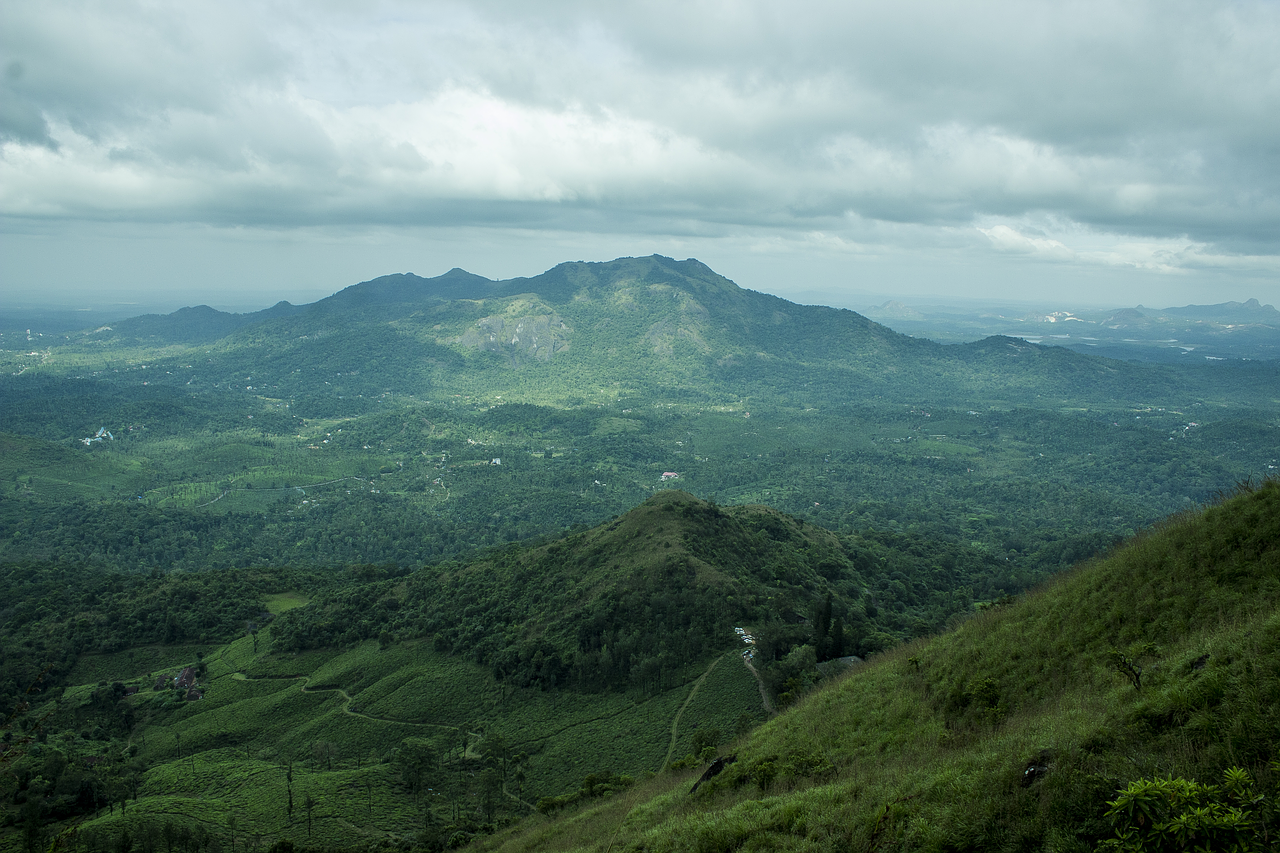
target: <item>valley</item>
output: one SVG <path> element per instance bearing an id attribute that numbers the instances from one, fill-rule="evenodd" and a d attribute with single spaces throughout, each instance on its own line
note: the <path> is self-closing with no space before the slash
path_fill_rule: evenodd
<path id="1" fill-rule="evenodd" d="M 562 265 L 533 278 L 496 282 L 456 270 L 434 279 L 386 275 L 310 305 L 231 315 L 198 307 L 0 347 L 0 606 L 5 722 L 0 848 L 172 850 L 439 849 L 471 843 L 485 849 L 873 849 L 893 838 L 907 849 L 980 849 L 1013 826 L 1044 843 L 1076 820 L 1089 848 L 1108 834 L 1100 799 L 1138 777 L 1248 767 L 1261 789 L 1273 784 L 1263 707 L 1202 698 L 1191 663 L 1208 649 L 1215 677 L 1240 685 L 1242 660 L 1270 672 L 1275 473 L 1280 465 L 1280 364 L 1266 360 L 1168 364 L 1120 362 L 1000 336 L 950 346 L 899 334 L 860 315 L 745 291 L 697 262 L 657 257 Z M 1149 640 L 1163 662 L 1142 696 L 1104 665 L 1112 647 L 1132 656 Z M 1055 755 L 1039 806 L 1022 796 L 1010 768 L 1042 748 Z M 716 755 L 739 758 L 692 799 L 683 792 Z M 1191 548 L 1218 586 L 1205 588 L 1173 541 Z M 192 669 L 201 699 L 157 682 Z M 1183 567 L 1166 583 L 1148 571 L 1152 561 Z M 956 792 L 976 785 L 991 796 L 978 802 Z M 751 661 L 735 627 L 754 637 Z"/>

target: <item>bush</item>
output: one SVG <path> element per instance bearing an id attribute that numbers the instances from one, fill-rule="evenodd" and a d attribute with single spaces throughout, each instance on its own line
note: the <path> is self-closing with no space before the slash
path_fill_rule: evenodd
<path id="1" fill-rule="evenodd" d="M 1225 771 L 1222 786 L 1204 785 L 1191 780 L 1170 777 L 1137 780 L 1118 792 L 1117 800 L 1110 801 L 1107 816 L 1115 827 L 1116 838 L 1103 842 L 1101 850 L 1147 853 L 1201 850 L 1246 852 L 1265 849 L 1252 809 L 1265 798 L 1253 796 L 1253 780 L 1244 769 L 1233 767 Z"/>

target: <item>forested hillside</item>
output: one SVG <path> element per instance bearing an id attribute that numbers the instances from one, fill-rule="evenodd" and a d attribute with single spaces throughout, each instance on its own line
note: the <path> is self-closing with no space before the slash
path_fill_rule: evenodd
<path id="1" fill-rule="evenodd" d="M 890 842 L 905 849 L 1079 849 L 1156 830 L 1110 803 L 1138 802 L 1171 820 L 1191 807 L 1213 808 L 1186 835 L 1215 849 L 1268 849 L 1274 834 L 1278 628 L 1275 617 L 1280 486 L 1272 479 L 1205 510 L 1183 514 L 1031 593 L 983 608 L 936 637 L 875 654 L 850 670 L 822 662 L 877 618 L 869 588 L 881 580 L 840 537 L 762 507 L 722 508 L 670 491 L 608 525 L 556 542 L 396 578 L 374 565 L 351 572 L 317 600 L 274 590 L 287 576 L 232 571 L 173 578 L 108 578 L 104 607 L 84 598 L 76 664 L 46 699 L 42 675 L 7 726 L 5 844 L 92 850 L 128 844 L 258 849 L 288 838 L 300 849 L 362 848 L 387 842 L 434 851 L 473 840 L 486 849 L 848 849 Z M 37 650 L 67 629 L 54 611 L 67 575 L 28 568 L 6 594 L 42 599 L 5 633 L 6 643 Z M 149 633 L 112 655 L 93 647 L 94 630 L 115 622 L 162 625 L 176 643 Z M 352 616 L 397 627 L 401 634 L 362 641 L 359 623 L 320 641 Z M 714 633 L 686 604 L 713 609 Z M 570 649 L 576 666 L 540 666 Z M 761 726 L 771 691 L 781 713 Z M 165 608 L 209 615 L 185 624 Z M 1162 800 L 1169 785 L 1194 799 Z M 623 680 L 605 661 L 631 663 Z M 689 792 L 711 766 L 721 771 Z M 733 631 L 741 613 L 749 641 Z M 194 687 L 173 688 L 190 671 Z"/>

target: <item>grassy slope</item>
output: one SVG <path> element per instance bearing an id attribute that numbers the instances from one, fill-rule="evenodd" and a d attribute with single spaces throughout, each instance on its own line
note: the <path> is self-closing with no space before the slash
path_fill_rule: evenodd
<path id="1" fill-rule="evenodd" d="M 554 822 L 536 819 L 484 845 L 504 850 L 1025 850 L 1086 850 L 1107 834 L 1104 803 L 1122 783 L 1163 773 L 1214 782 L 1226 767 L 1239 764 L 1254 773 L 1261 791 L 1274 794 L 1278 776 L 1269 765 L 1280 743 L 1280 483 L 1272 481 L 1205 511 L 1177 517 L 1127 544 L 1108 559 L 1079 568 L 1013 605 L 984 613 L 946 634 L 885 655 L 759 729 L 737 747 L 737 762 L 693 797 L 688 794 L 695 772 L 655 779 L 647 787 Z M 1105 664 L 1108 650 L 1153 641 L 1159 649 L 1138 692 Z M 1043 761 L 1050 771 L 1027 788 L 1019 784 L 1029 763 Z"/>

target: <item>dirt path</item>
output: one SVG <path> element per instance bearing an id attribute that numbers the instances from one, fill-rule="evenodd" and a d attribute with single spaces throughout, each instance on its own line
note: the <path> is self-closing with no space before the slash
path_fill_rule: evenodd
<path id="1" fill-rule="evenodd" d="M 686 699 L 677 712 L 673 720 L 671 730 L 671 736 L 667 753 L 661 767 L 666 767 L 671 763 L 677 740 L 680 721 L 684 712 L 696 695 L 707 678 L 723 657 L 723 656 L 714 659 L 707 669 L 694 683 Z"/>
<path id="2" fill-rule="evenodd" d="M 743 660 L 745 666 L 756 680 L 760 694 L 763 708 L 769 716 L 773 716 L 777 712 L 768 694 L 768 692 L 762 678 L 749 659 L 744 657 Z"/>
<path id="3" fill-rule="evenodd" d="M 537 810 L 535 805 L 529 803 L 507 790 L 505 782 L 504 781 L 502 788 L 502 792 L 505 796 L 526 808 L 531 812 L 535 812 Z"/>

